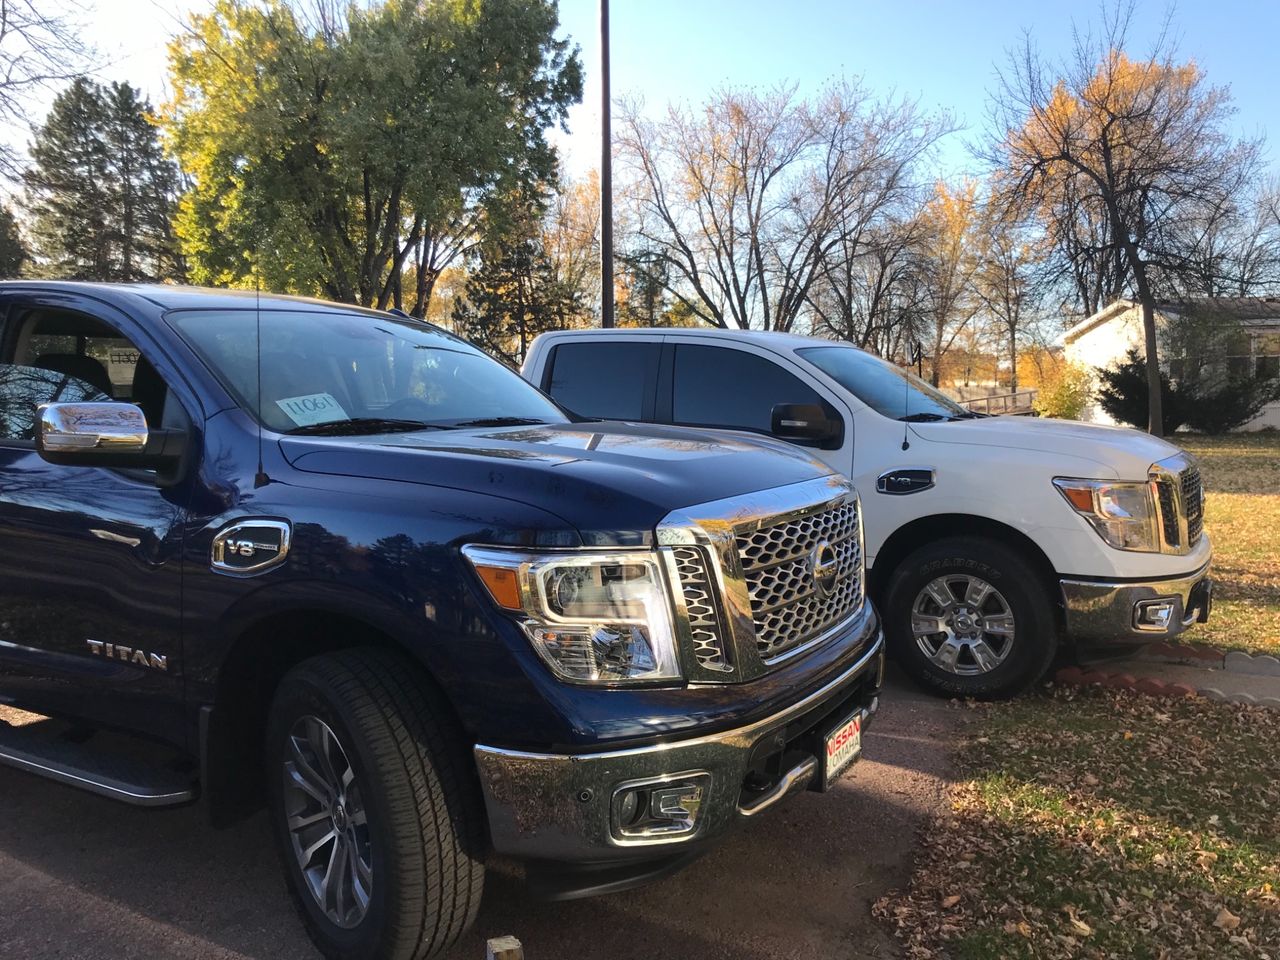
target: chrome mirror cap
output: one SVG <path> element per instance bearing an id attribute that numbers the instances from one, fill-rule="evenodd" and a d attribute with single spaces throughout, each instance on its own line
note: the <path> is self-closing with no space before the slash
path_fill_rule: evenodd
<path id="1" fill-rule="evenodd" d="M 38 447 L 51 453 L 72 454 L 83 452 L 140 453 L 145 451 L 149 435 L 146 419 L 142 410 L 134 404 L 123 402 L 42 403 L 37 409 L 38 423 Z"/>

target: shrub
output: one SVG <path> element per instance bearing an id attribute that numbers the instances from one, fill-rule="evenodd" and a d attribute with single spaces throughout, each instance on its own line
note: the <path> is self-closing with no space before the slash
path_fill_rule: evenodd
<path id="1" fill-rule="evenodd" d="M 1186 413 L 1186 424 L 1194 430 L 1211 435 L 1222 434 L 1247 424 L 1259 415 L 1265 406 L 1280 399 L 1280 378 L 1260 379 L 1245 377 L 1233 377 L 1212 385 L 1200 383 L 1189 389 L 1195 400 Z"/>
<path id="2" fill-rule="evenodd" d="M 1183 425 L 1210 435 L 1223 434 L 1251 422 L 1269 403 L 1280 400 L 1280 378 L 1213 376 L 1210 372 L 1214 367 L 1201 367 L 1195 380 L 1172 381 L 1162 371 L 1161 380 L 1164 433 L 1170 434 Z M 1116 420 L 1144 430 L 1148 425 L 1148 402 L 1145 361 L 1135 349 L 1130 349 L 1125 360 L 1114 367 L 1097 371 L 1101 385 L 1098 392 L 1099 405 Z"/>
<path id="3" fill-rule="evenodd" d="M 1059 364 L 1042 379 L 1033 407 L 1039 416 L 1071 420 L 1079 420 L 1083 415 L 1094 390 L 1093 376 L 1087 368 L 1079 364 L 1067 362 Z"/>
<path id="4" fill-rule="evenodd" d="M 1098 368 L 1096 372 L 1099 382 L 1097 398 L 1102 409 L 1116 421 L 1144 430 L 1149 427 L 1149 410 L 1146 362 L 1139 354 L 1136 348 L 1130 348 L 1124 360 L 1110 368 Z M 1165 435 L 1170 435 L 1186 422 L 1186 398 L 1171 382 L 1168 376 L 1161 371 L 1160 378 L 1161 386 L 1163 431 Z"/>

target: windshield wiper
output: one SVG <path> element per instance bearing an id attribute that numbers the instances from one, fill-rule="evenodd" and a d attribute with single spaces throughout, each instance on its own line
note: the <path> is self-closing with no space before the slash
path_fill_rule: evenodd
<path id="1" fill-rule="evenodd" d="M 942 421 L 950 418 L 936 413 L 926 412 L 919 412 L 897 418 L 902 422 L 929 422 Z"/>
<path id="2" fill-rule="evenodd" d="M 454 425 L 460 427 L 488 427 L 534 425 L 544 424 L 548 421 L 534 418 L 512 417 L 490 417 L 459 421 Z"/>
<path id="3" fill-rule="evenodd" d="M 448 429 L 441 425 L 415 420 L 379 418 L 370 417 L 331 421 L 304 425 L 285 431 L 289 435 L 304 435 L 337 436 L 409 431 L 428 429 Z"/>
<path id="4" fill-rule="evenodd" d="M 975 419 L 987 418 L 992 415 L 973 411 L 969 411 L 962 413 L 953 415 L 950 419 L 952 420 Z"/>

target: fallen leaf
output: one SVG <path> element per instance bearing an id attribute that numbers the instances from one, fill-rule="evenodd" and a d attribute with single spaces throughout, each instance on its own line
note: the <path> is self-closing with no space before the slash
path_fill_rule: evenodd
<path id="1" fill-rule="evenodd" d="M 949 909 L 957 905 L 961 899 L 961 895 L 952 895 L 944 898 L 941 902 L 941 907 L 944 909 Z"/>
<path id="2" fill-rule="evenodd" d="M 1241 922 L 1241 918 L 1231 913 L 1226 907 L 1220 909 L 1214 922 L 1214 926 L 1228 932 L 1232 931 L 1239 927 Z"/>

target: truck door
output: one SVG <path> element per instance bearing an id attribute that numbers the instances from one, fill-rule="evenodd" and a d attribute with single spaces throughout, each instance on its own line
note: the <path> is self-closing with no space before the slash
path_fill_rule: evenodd
<path id="1" fill-rule="evenodd" d="M 181 719 L 183 662 L 180 641 L 181 585 L 180 554 L 185 485 L 161 487 L 152 471 L 52 465 L 35 451 L 36 406 L 43 402 L 86 400 L 130 400 L 144 409 L 150 427 L 187 416 L 144 352 L 121 329 L 107 306 L 89 313 L 84 297 L 4 297 L 4 334 L 0 344 L 0 695 L 22 707 L 146 732 L 180 743 L 186 731 Z"/>
<path id="2" fill-rule="evenodd" d="M 842 437 L 837 444 L 799 443 L 840 473 L 848 475 L 852 460 L 852 422 L 846 411 L 773 358 L 725 344 L 686 342 L 673 337 L 670 384 L 659 388 L 659 411 L 668 406 L 660 421 L 686 426 L 722 428 L 771 435 L 773 406 L 780 404 L 815 404 L 823 407 L 829 417 L 838 420 L 842 428 Z"/>

